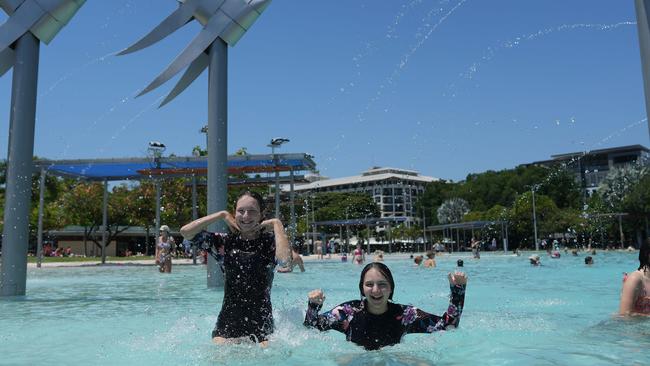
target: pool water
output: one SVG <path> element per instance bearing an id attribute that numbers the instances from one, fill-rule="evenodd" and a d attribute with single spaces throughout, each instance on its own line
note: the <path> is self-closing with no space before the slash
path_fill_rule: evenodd
<path id="1" fill-rule="evenodd" d="M 370 352 L 346 341 L 344 335 L 335 331 L 319 332 L 302 326 L 308 291 L 322 287 L 326 296 L 324 308 L 329 309 L 342 302 L 358 298 L 359 266 L 334 260 L 306 262 L 306 273 L 276 274 L 272 294 L 276 330 L 267 349 L 251 344 L 216 346 L 209 339 L 223 298 L 223 291 L 206 289 L 205 268 L 201 266 L 175 266 L 171 275 L 160 274 L 154 266 L 119 266 L 28 269 L 27 297 L 0 300 L 0 364 L 131 365 L 250 365 L 271 364 L 298 365 L 426 365 L 431 364 L 532 365 L 647 365 L 650 358 L 650 317 L 616 318 L 623 272 L 636 270 L 638 253 L 614 253 L 598 252 L 593 267 L 584 266 L 584 256 L 552 259 L 542 255 L 542 267 L 530 267 L 526 256 L 483 255 L 480 260 L 471 260 L 467 254 L 437 257 L 438 267 L 434 269 L 414 267 L 409 257 L 387 258 L 385 262 L 393 272 L 396 284 L 394 300 L 400 303 L 409 303 L 436 314 L 442 314 L 447 307 L 449 290 L 445 273 L 455 269 L 456 259 L 463 257 L 469 278 L 464 311 L 458 330 L 431 334 L 413 334 L 405 336 L 401 344 Z"/>

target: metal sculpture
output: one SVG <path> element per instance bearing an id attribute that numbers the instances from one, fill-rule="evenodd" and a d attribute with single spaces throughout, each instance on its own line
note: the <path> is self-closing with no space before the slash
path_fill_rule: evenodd
<path id="1" fill-rule="evenodd" d="M 201 31 L 164 71 L 155 78 L 138 96 L 146 93 L 160 86 L 182 70 L 186 68 L 185 72 L 172 90 L 162 102 L 161 107 L 171 101 L 184 90 L 208 67 L 209 72 L 208 81 L 208 169 L 207 177 L 208 183 L 208 212 L 216 212 L 227 208 L 227 62 L 228 46 L 234 46 L 268 6 L 272 0 L 179 0 L 179 8 L 171 14 L 145 36 L 118 54 L 123 55 L 143 49 L 163 39 L 192 20 L 196 20 L 204 26 Z M 223 277 L 218 264 L 212 256 L 208 256 L 207 283 L 209 287 L 223 286 Z M 210 230 L 224 232 L 228 229 L 223 222 L 211 225 Z"/>
<path id="2" fill-rule="evenodd" d="M 28 241 L 29 237 L 29 215 L 33 166 L 33 154 L 39 50 L 40 42 L 49 43 L 85 2 L 85 0 L 0 0 L 0 7 L 10 16 L 0 27 L 0 77 L 13 67 L 12 93 L 7 164 L 2 257 L 2 265 L 0 273 L 0 296 L 25 295 Z"/>
<path id="3" fill-rule="evenodd" d="M 150 32 L 138 41 L 118 54 L 123 55 L 143 49 L 163 39 L 194 19 L 203 25 L 203 29 L 181 53 L 174 59 L 172 63 L 138 94 L 138 96 L 148 93 L 163 84 L 183 69 L 187 67 L 186 71 L 176 85 L 163 101 L 160 106 L 167 104 L 184 90 L 209 66 L 208 49 L 218 37 L 233 48 L 271 2 L 271 0 L 176 0 L 181 3 L 178 9 L 171 14 Z"/>

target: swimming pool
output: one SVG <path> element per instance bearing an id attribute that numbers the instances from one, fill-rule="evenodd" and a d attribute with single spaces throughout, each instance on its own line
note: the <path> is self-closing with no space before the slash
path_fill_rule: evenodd
<path id="1" fill-rule="evenodd" d="M 276 330 L 267 349 L 248 344 L 217 347 L 209 341 L 224 292 L 205 288 L 205 268 L 201 266 L 175 266 L 171 275 L 162 275 L 152 266 L 122 266 L 28 269 L 27 297 L 0 301 L 0 364 L 47 364 L 86 365 L 90 364 L 185 365 L 254 365 L 267 364 L 304 365 L 420 365 L 424 364 L 539 365 L 647 364 L 650 357 L 650 318 L 622 320 L 612 316 L 618 309 L 622 272 L 636 269 L 638 253 L 611 253 L 599 252 L 592 267 L 584 266 L 584 256 L 552 259 L 542 255 L 542 267 L 528 266 L 527 256 L 482 255 L 481 260 L 471 260 L 468 254 L 439 257 L 437 269 L 414 268 L 408 258 L 388 258 L 385 262 L 393 271 L 396 283 L 394 298 L 396 302 L 413 304 L 427 311 L 440 314 L 446 309 L 448 290 L 446 273 L 455 268 L 456 259 L 463 258 L 470 280 L 459 330 L 428 335 L 407 335 L 401 344 L 370 352 L 345 341 L 344 335 L 334 331 L 322 333 L 302 326 L 308 290 L 321 287 L 327 295 L 324 309 L 358 297 L 357 285 L 360 266 L 336 261 L 306 262 L 306 273 L 276 274 L 272 293 Z"/>

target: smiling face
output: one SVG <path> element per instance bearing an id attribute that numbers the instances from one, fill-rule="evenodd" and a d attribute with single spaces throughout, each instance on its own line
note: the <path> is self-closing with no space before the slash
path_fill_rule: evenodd
<path id="1" fill-rule="evenodd" d="M 259 205 L 256 199 L 248 195 L 244 195 L 237 201 L 235 219 L 242 233 L 247 233 L 256 229 L 261 221 L 261 214 Z"/>
<path id="2" fill-rule="evenodd" d="M 387 309 L 387 305 L 392 289 L 389 280 L 382 275 L 380 271 L 374 268 L 370 268 L 365 274 L 362 286 L 363 286 L 363 293 L 366 298 L 370 314 L 383 314 Z"/>

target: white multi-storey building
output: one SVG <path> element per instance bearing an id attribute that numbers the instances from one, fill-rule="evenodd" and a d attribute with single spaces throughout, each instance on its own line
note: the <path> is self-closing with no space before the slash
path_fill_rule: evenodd
<path id="1" fill-rule="evenodd" d="M 416 171 L 402 169 L 374 167 L 357 176 L 329 179 L 325 178 L 306 184 L 296 185 L 294 189 L 297 193 L 324 192 L 362 192 L 372 196 L 380 210 L 382 218 L 389 217 L 406 217 L 406 222 L 408 226 L 418 219 L 414 206 L 417 199 L 424 191 L 426 184 L 440 179 L 434 177 L 422 176 Z"/>

